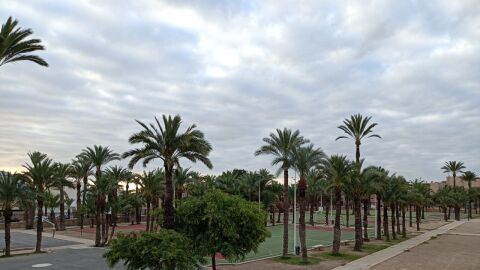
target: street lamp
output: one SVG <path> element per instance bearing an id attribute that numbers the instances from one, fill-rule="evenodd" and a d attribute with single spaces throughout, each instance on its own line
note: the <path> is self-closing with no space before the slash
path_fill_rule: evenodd
<path id="1" fill-rule="evenodd" d="M 297 226 L 296 225 L 296 189 L 297 185 L 296 176 L 296 172 L 295 170 L 294 183 L 294 205 L 293 214 L 294 212 L 293 219 L 294 219 L 293 221 L 294 225 L 293 232 L 294 233 L 293 238 L 294 238 L 293 245 L 293 251 L 295 255 L 296 253 L 296 245 L 297 247 L 296 240 L 296 234 L 297 236 L 296 230 Z"/>

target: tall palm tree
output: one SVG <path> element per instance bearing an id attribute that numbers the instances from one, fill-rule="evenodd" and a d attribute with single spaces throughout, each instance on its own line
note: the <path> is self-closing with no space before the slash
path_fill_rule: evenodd
<path id="1" fill-rule="evenodd" d="M 68 164 L 63 164 L 58 162 L 54 164 L 54 175 L 49 187 L 55 187 L 59 192 L 59 202 L 60 210 L 59 225 L 58 230 L 65 230 L 65 191 L 64 187 L 70 188 L 74 187 L 72 182 L 68 179 L 71 174 L 71 165 L 67 163 Z"/>
<path id="2" fill-rule="evenodd" d="M 143 166 L 146 166 L 151 160 L 159 159 L 163 161 L 165 176 L 165 182 L 164 221 L 163 227 L 167 229 L 174 229 L 174 220 L 173 191 L 172 180 L 175 166 L 180 167 L 180 158 L 185 158 L 193 162 L 199 161 L 209 168 L 213 168 L 212 164 L 208 156 L 212 149 L 211 145 L 205 138 L 204 133 L 197 129 L 195 124 L 190 126 L 183 132 L 180 131 L 182 120 L 179 115 L 171 116 L 162 115 L 163 124 L 155 116 L 155 123 L 149 125 L 137 120 L 137 122 L 142 128 L 142 130 L 130 136 L 129 142 L 134 145 L 138 144 L 142 146 L 123 153 L 123 158 L 131 157 L 128 167 L 133 168 L 136 163 L 143 159 Z"/>
<path id="3" fill-rule="evenodd" d="M 367 195 L 368 189 L 366 186 L 368 184 L 365 176 L 365 172 L 362 168 L 364 159 L 359 160 L 361 161 L 353 163 L 353 168 L 351 176 L 346 179 L 347 183 L 345 186 L 345 190 L 347 190 L 353 201 L 355 222 L 355 242 L 354 251 L 360 251 L 362 247 L 363 243 L 362 229 L 361 208 L 361 203 L 363 198 Z M 363 204 L 368 205 L 368 202 Z"/>
<path id="4" fill-rule="evenodd" d="M 469 198 L 468 203 L 468 217 L 471 218 L 472 218 L 472 205 L 471 194 L 472 182 L 476 180 L 477 177 L 475 173 L 471 171 L 465 171 L 463 175 L 463 180 L 466 181 L 467 181 L 468 185 Z"/>
<path id="5" fill-rule="evenodd" d="M 453 187 L 456 187 L 456 177 L 457 173 L 462 172 L 462 170 L 466 168 L 464 165 L 464 163 L 460 161 L 459 162 L 455 161 L 447 161 L 441 169 L 445 170 L 444 171 L 444 173 L 452 173 L 453 179 Z"/>
<path id="6" fill-rule="evenodd" d="M 288 196 L 289 192 L 288 175 L 288 170 L 292 164 L 292 152 L 297 148 L 308 142 L 302 135 L 301 137 L 299 129 L 293 132 L 289 129 L 285 128 L 283 130 L 279 129 L 276 129 L 276 133 L 270 133 L 269 137 L 263 138 L 265 145 L 261 146 L 255 153 L 256 156 L 266 154 L 274 156 L 272 163 L 273 166 L 280 164 L 279 173 L 283 170 L 284 182 L 284 187 L 283 206 L 284 210 L 283 223 L 284 228 L 283 239 L 283 256 L 287 256 L 288 252 L 288 232 L 289 210 L 290 208 Z"/>
<path id="7" fill-rule="evenodd" d="M 353 163 L 348 160 L 346 156 L 340 155 L 333 155 L 326 159 L 323 163 L 322 169 L 326 176 L 329 182 L 329 189 L 333 191 L 335 199 L 335 216 L 334 233 L 332 247 L 332 254 L 339 254 L 341 234 L 340 223 L 341 210 L 342 202 L 342 191 L 351 176 L 353 168 Z"/>
<path id="8" fill-rule="evenodd" d="M 103 166 L 115 160 L 119 160 L 120 158 L 119 154 L 114 152 L 108 147 L 94 145 L 94 148 L 88 147 L 83 150 L 79 157 L 90 161 L 92 165 L 95 169 L 95 183 L 104 183 L 100 179 L 102 175 L 102 166 Z M 100 246 L 103 244 L 102 240 L 105 235 L 105 216 L 104 218 L 105 210 L 105 202 L 104 204 L 106 194 L 101 192 L 97 192 L 98 197 L 97 198 L 96 223 L 96 231 L 95 246 Z"/>
<path id="9" fill-rule="evenodd" d="M 453 185 L 454 191 L 457 191 L 456 186 L 456 177 L 457 173 L 462 172 L 464 172 L 462 170 L 466 168 L 463 162 L 462 161 L 456 162 L 458 161 L 447 161 L 441 169 L 443 169 L 445 174 L 446 173 L 452 173 L 453 179 Z M 455 217 L 458 221 L 460 218 L 460 208 L 457 204 L 454 208 L 455 216 Z"/>
<path id="10" fill-rule="evenodd" d="M 294 150 L 292 158 L 293 162 L 292 165 L 294 169 L 298 172 L 300 179 L 298 183 L 299 197 L 300 211 L 299 224 L 299 233 L 300 237 L 301 249 L 302 258 L 303 262 L 307 262 L 306 230 L 305 217 L 306 204 L 307 176 L 310 170 L 321 165 L 325 157 L 324 152 L 319 148 L 315 148 L 313 144 L 310 144 L 307 146 L 300 147 Z"/>
<path id="11" fill-rule="evenodd" d="M 36 247 L 35 252 L 41 252 L 43 225 L 44 193 L 48 184 L 52 179 L 54 172 L 53 163 L 51 159 L 45 154 L 38 152 L 34 152 L 28 154 L 31 164 L 24 164 L 23 166 L 26 170 L 24 175 L 28 182 L 35 188 L 37 204 L 37 234 Z"/>
<path id="12" fill-rule="evenodd" d="M 345 119 L 342 126 L 337 126 L 348 136 L 340 136 L 336 138 L 336 140 L 349 138 L 353 139 L 355 144 L 356 150 L 356 163 L 359 164 L 360 162 L 360 146 L 362 142 L 362 139 L 374 137 L 381 138 L 381 136 L 377 134 L 373 134 L 373 130 L 377 125 L 377 123 L 370 123 L 371 116 L 364 117 L 360 114 L 350 115 L 350 119 Z M 355 218 L 355 229 L 356 235 L 359 231 L 361 234 L 362 228 L 361 219 Z M 356 246 L 361 246 L 362 242 L 363 242 L 361 237 L 357 236 Z M 369 204 L 369 199 L 364 202 Z M 357 213 L 353 213 L 357 215 Z"/>
<path id="13" fill-rule="evenodd" d="M 120 166 L 111 166 L 105 170 L 105 173 L 109 178 L 111 182 L 111 187 L 110 191 L 107 195 L 108 201 L 110 208 L 110 212 L 111 214 L 109 219 L 107 215 L 106 232 L 107 237 L 108 235 L 109 224 L 113 224 L 112 232 L 112 236 L 114 235 L 114 231 L 117 225 L 118 209 L 120 207 L 111 207 L 116 205 L 117 200 L 118 202 L 118 188 L 120 187 L 120 183 L 125 182 L 130 176 L 131 172 L 127 169 Z M 105 239 L 105 244 L 107 241 Z"/>
<path id="14" fill-rule="evenodd" d="M 20 206 L 22 198 L 27 197 L 28 189 L 27 187 L 17 176 L 5 171 L 0 171 L 0 209 L 2 210 L 4 218 L 5 256 L 10 256 L 11 238 L 10 228 L 11 218 L 13 214 L 12 209 L 16 206 Z"/>
<path id="15" fill-rule="evenodd" d="M 141 187 L 142 196 L 144 197 L 146 205 L 146 231 L 154 231 L 154 219 L 151 214 L 153 206 L 154 211 L 158 206 L 158 200 L 164 192 L 164 185 L 165 183 L 164 178 L 164 174 L 162 170 L 157 170 L 153 171 L 145 172 L 137 177 L 137 178 Z"/>
<path id="16" fill-rule="evenodd" d="M 374 126 L 377 126 L 377 123 L 370 124 L 371 116 L 365 117 L 360 114 L 350 115 L 350 119 L 346 119 L 343 121 L 343 125 L 337 127 L 346 133 L 348 136 L 340 136 L 335 139 L 338 140 L 343 138 L 347 139 L 349 137 L 354 140 L 356 148 L 356 163 L 360 162 L 360 146 L 363 139 L 372 137 L 381 138 L 381 136 L 377 134 L 372 134 Z"/>
<path id="17" fill-rule="evenodd" d="M 191 182 L 193 178 L 198 176 L 198 172 L 192 171 L 188 168 L 177 167 L 174 174 L 174 179 L 175 181 L 174 185 L 175 189 L 175 199 L 177 200 L 181 200 L 184 192 L 184 187 L 190 180 Z"/>
<path id="18" fill-rule="evenodd" d="M 30 61 L 43 66 L 48 67 L 48 63 L 43 59 L 38 56 L 29 54 L 28 53 L 45 49 L 43 45 L 41 45 L 41 40 L 37 39 L 26 39 L 33 34 L 32 29 L 22 29 L 21 27 L 17 27 L 18 21 L 9 17 L 6 22 L 2 26 L 0 32 L 0 66 L 10 63 L 21 61 Z"/>
<path id="19" fill-rule="evenodd" d="M 88 187 L 88 177 L 92 174 L 91 170 L 92 168 L 92 164 L 90 160 L 85 157 L 77 156 L 72 162 L 72 175 L 76 180 L 76 198 L 77 218 L 80 213 L 79 226 L 83 229 L 85 213 L 87 189 Z M 83 184 L 83 192 L 81 189 Z"/>

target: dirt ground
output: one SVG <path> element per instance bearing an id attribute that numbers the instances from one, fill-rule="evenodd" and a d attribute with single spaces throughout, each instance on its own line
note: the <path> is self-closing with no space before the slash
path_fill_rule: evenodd
<path id="1" fill-rule="evenodd" d="M 450 231 L 446 234 L 430 240 L 412 249 L 382 263 L 370 269 L 373 270 L 412 270 L 416 269 L 429 270 L 473 270 L 480 269 L 480 256 L 477 255 L 480 248 L 480 222 L 472 222 L 460 226 Z M 449 233 L 464 233 L 472 235 L 454 235 Z"/>

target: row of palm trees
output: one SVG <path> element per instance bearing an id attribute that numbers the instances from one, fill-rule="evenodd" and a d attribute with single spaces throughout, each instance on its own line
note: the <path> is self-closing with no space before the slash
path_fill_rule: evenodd
<path id="1" fill-rule="evenodd" d="M 265 168 L 255 172 L 236 169 L 225 172 L 218 176 L 203 175 L 180 166 L 180 159 L 185 158 L 194 162 L 198 160 L 208 167 L 213 166 L 208 158 L 211 147 L 204 134 L 193 125 L 181 132 L 181 116 L 165 116 L 148 125 L 137 120 L 142 129 L 130 137 L 129 142 L 137 147 L 121 155 L 107 147 L 99 146 L 87 147 L 68 164 L 54 162 L 47 155 L 37 152 L 30 153 L 23 174 L 4 174 L 4 178 L 19 184 L 20 196 L 11 199 L 10 210 L 14 204 L 25 210 L 30 219 L 34 219 L 30 209 L 37 207 L 37 251 L 41 251 L 41 238 L 45 205 L 52 211 L 57 205 L 60 209 L 59 231 L 65 228 L 64 214 L 66 201 L 65 188 L 76 188 L 77 215 L 79 224 L 83 229 L 85 218 L 90 218 L 90 226 L 96 225 L 95 246 L 105 246 L 113 236 L 119 215 L 123 214 L 125 219 L 140 223 L 140 208 L 146 207 L 146 231 L 153 231 L 159 228 L 175 228 L 174 206 L 184 197 L 200 195 L 213 187 L 252 201 L 258 201 L 258 205 L 271 213 L 270 222 L 275 226 L 275 212 L 283 213 L 284 239 L 284 255 L 288 254 L 288 226 L 293 188 L 288 182 L 290 169 L 294 169 L 299 176 L 298 188 L 299 216 L 299 226 L 302 256 L 306 261 L 306 211 L 310 208 L 310 224 L 315 225 L 313 214 L 319 205 L 326 205 L 327 211 L 335 211 L 333 253 L 339 253 L 341 232 L 340 221 L 342 208 L 347 211 L 347 227 L 351 202 L 355 219 L 355 250 L 361 250 L 364 241 L 369 241 L 368 219 L 372 198 L 376 198 L 377 224 L 377 237 L 396 238 L 399 233 L 405 236 L 405 217 L 408 208 L 410 223 L 412 227 L 412 212 L 415 211 L 417 230 L 425 207 L 435 204 L 445 209 L 462 204 L 450 198 L 459 198 L 450 192 L 448 196 L 432 196 L 428 185 L 420 181 L 409 182 L 381 167 L 363 167 L 364 160 L 359 157 L 361 140 L 367 137 L 381 137 L 371 132 L 375 124 L 368 124 L 371 118 L 353 114 L 340 128 L 354 140 L 356 148 L 356 161 L 349 160 L 346 156 L 338 155 L 327 156 L 320 148 L 316 147 L 296 131 L 278 129 L 263 140 L 265 144 L 256 151 L 255 155 L 269 154 L 274 156 L 272 165 L 280 165 L 278 172 L 284 175 L 283 188 Z M 131 170 L 139 161 L 144 166 L 159 158 L 162 166 L 152 171 L 135 174 Z M 128 168 L 108 165 L 122 158 L 130 158 Z M 332 201 L 335 209 L 329 209 L 327 201 Z M 5 211 L 5 220 L 11 211 Z M 133 183 L 135 190 L 128 190 Z M 382 207 L 383 211 L 383 231 L 382 226 Z M 58 193 L 53 196 L 52 189 Z M 27 198 L 36 198 L 34 202 Z"/>

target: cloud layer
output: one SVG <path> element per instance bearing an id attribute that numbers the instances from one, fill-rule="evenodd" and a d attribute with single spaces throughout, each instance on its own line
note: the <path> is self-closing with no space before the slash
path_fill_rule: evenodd
<path id="1" fill-rule="evenodd" d="M 0 67 L 0 168 L 18 170 L 26 160 L 27 151 L 42 150 L 58 161 L 68 161 L 85 147 L 95 144 L 108 145 L 120 153 L 130 148 L 127 137 L 140 128 L 133 120 L 151 121 L 162 114 L 181 114 L 186 124 L 196 123 L 213 145 L 212 159 L 215 169 L 211 171 L 197 164 L 193 167 L 205 173 L 215 173 L 234 168 L 258 169 L 264 167 L 270 168 L 270 158 L 252 156 L 264 137 L 276 128 L 300 129 L 303 134 L 329 154 L 340 153 L 354 157 L 353 141 L 334 141 L 342 133 L 337 128 L 343 119 L 354 113 L 372 115 L 383 140 L 373 139 L 362 143 L 362 154 L 367 164 L 380 165 L 407 177 L 437 180 L 444 178 L 440 169 L 445 160 L 463 160 L 469 169 L 479 172 L 480 96 L 480 7 L 476 1 L 286 1 L 184 1 L 7 1 L 2 2 L 0 17 L 3 23 L 9 15 L 17 18 L 22 26 L 34 29 L 34 37 L 41 38 L 48 50 L 40 54 L 51 64 L 47 69 L 26 62 Z"/>

